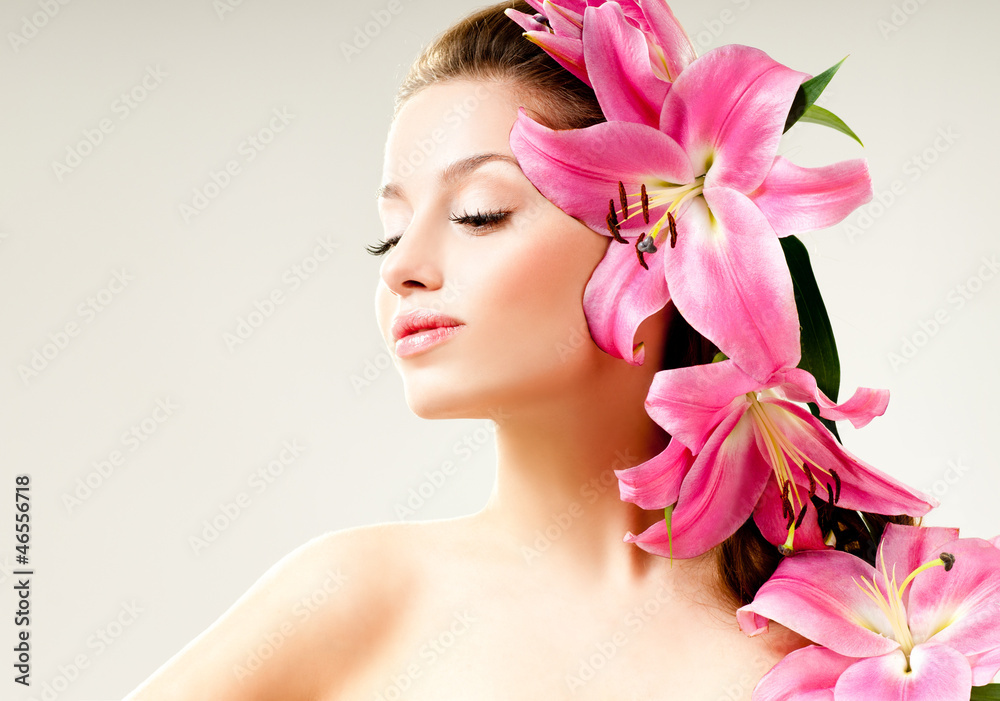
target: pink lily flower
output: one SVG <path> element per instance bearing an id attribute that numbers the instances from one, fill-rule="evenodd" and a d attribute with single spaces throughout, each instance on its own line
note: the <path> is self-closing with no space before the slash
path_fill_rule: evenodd
<path id="1" fill-rule="evenodd" d="M 658 78 L 669 83 L 690 63 L 695 60 L 696 54 L 690 40 L 664 0 L 620 0 L 614 3 L 601 0 L 563 0 L 559 2 L 527 0 L 538 14 L 533 16 L 511 9 L 506 10 L 507 16 L 519 24 L 525 31 L 525 36 L 537 44 L 568 70 L 586 83 L 592 86 L 589 69 L 593 61 L 585 56 L 583 37 L 584 18 L 588 9 L 613 5 L 631 25 L 639 30 L 649 67 Z"/>
<path id="2" fill-rule="evenodd" d="M 593 338 L 600 348 L 635 365 L 643 361 L 642 347 L 633 343 L 640 322 L 672 300 L 685 319 L 759 382 L 780 368 L 792 366 L 799 352 L 799 328 L 791 280 L 777 237 L 832 226 L 873 196 L 866 163 L 860 159 L 818 168 L 801 168 L 775 155 L 790 107 L 799 85 L 809 76 L 779 64 L 757 49 L 741 46 L 722 46 L 689 63 L 666 91 L 658 91 L 646 55 L 636 51 L 635 31 L 614 2 L 585 10 L 582 38 L 590 76 L 608 122 L 577 130 L 553 131 L 535 122 L 522 110 L 510 134 L 511 147 L 526 175 L 547 199 L 599 232 L 616 239 L 588 285 L 584 305 Z M 646 290 L 656 266 L 667 283 Z M 634 243 L 631 259 L 616 247 L 622 243 Z M 609 311 L 614 305 L 633 308 L 625 313 Z M 662 101 L 657 118 L 651 116 L 652 106 Z M 637 264 L 652 274 L 624 269 Z"/>
<path id="3" fill-rule="evenodd" d="M 837 701 L 969 701 L 972 687 L 988 684 L 1000 669 L 1000 550 L 991 541 L 958 537 L 957 529 L 887 526 L 876 556 L 877 568 L 852 555 L 837 551 L 812 552 L 784 560 L 753 601 L 737 613 L 741 629 L 750 636 L 766 632 L 771 619 L 818 643 L 792 652 L 763 678 L 753 693 L 754 701 L 829 699 Z"/>
<path id="4" fill-rule="evenodd" d="M 703 554 L 729 537 L 752 515 L 763 536 L 786 552 L 827 548 L 830 534 L 823 524 L 830 506 L 878 513 L 924 515 L 938 503 L 867 464 L 845 450 L 815 416 L 795 402 L 814 402 L 825 419 L 850 421 L 858 429 L 886 410 L 888 391 L 860 388 L 844 403 L 835 404 L 818 389 L 813 375 L 797 367 L 776 371 L 763 384 L 756 381 L 731 360 L 657 372 L 645 403 L 648 414 L 673 437 L 664 452 L 643 464 L 617 472 L 622 499 L 652 510 L 674 505 L 669 526 L 664 518 L 637 535 L 627 534 L 625 539 L 654 554 L 687 558 Z"/>

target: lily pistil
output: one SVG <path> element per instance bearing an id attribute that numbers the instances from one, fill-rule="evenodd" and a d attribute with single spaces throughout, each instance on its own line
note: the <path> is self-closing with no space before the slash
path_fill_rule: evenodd
<path id="1" fill-rule="evenodd" d="M 894 565 L 890 576 L 883 556 L 881 560 L 881 569 L 886 592 L 876 584 L 874 576 L 870 579 L 862 576 L 860 581 L 854 580 L 857 585 L 884 613 L 892 628 L 894 637 L 906 659 L 906 673 L 911 672 L 910 655 L 916 644 L 909 626 L 904 597 L 904 592 L 918 575 L 934 567 L 944 567 L 945 571 L 950 571 L 957 560 L 953 554 L 943 551 L 938 558 L 925 563 L 915 569 L 897 586 Z"/>

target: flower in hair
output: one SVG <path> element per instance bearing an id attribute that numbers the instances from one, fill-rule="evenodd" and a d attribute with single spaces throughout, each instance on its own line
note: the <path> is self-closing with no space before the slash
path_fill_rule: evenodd
<path id="1" fill-rule="evenodd" d="M 657 372 L 645 403 L 648 414 L 673 437 L 664 452 L 639 466 L 617 471 L 622 499 L 648 509 L 667 509 L 670 514 L 638 535 L 627 534 L 625 540 L 658 555 L 688 558 L 703 554 L 729 537 L 752 515 L 763 536 L 787 554 L 803 550 L 824 549 L 838 537 L 834 507 L 889 514 L 925 515 L 937 502 L 870 466 L 843 449 L 819 419 L 797 403 L 815 403 L 824 419 L 849 420 L 858 429 L 883 413 L 888 401 L 887 391 L 859 388 L 848 401 L 836 405 L 819 389 L 813 375 L 800 368 L 785 368 L 760 384 L 729 359 L 713 363 Z"/>
<path id="2" fill-rule="evenodd" d="M 585 13 L 588 6 L 601 4 L 582 0 L 563 0 L 559 2 L 526 0 L 539 13 L 533 16 L 511 9 L 506 10 L 506 14 L 524 29 L 526 37 L 540 46 L 565 68 L 586 83 L 591 85 L 582 37 Z M 667 4 L 663 2 L 639 2 L 635 0 L 621 0 L 618 4 L 624 17 L 630 25 L 640 30 L 639 36 L 648 54 L 650 70 L 666 82 L 672 81 L 696 56 L 693 46 Z M 591 56 L 591 65 L 596 65 L 596 61 Z"/>
<path id="3" fill-rule="evenodd" d="M 959 538 L 957 529 L 912 527 L 888 524 L 878 549 L 874 567 L 857 557 L 838 551 L 811 552 L 783 560 L 773 577 L 763 585 L 752 602 L 737 613 L 741 629 L 750 636 L 766 632 L 770 619 L 817 643 L 790 653 L 761 680 L 753 694 L 753 701 L 779 701 L 821 698 L 842 701 L 968 701 L 974 687 L 986 686 L 1000 670 L 1000 551 L 994 542 L 973 538 Z"/>
<path id="4" fill-rule="evenodd" d="M 510 145 L 525 174 L 547 199 L 614 241 L 588 284 L 583 304 L 593 338 L 600 348 L 637 365 L 643 361 L 642 346 L 633 346 L 637 325 L 671 300 L 688 323 L 758 381 L 764 381 L 799 352 L 798 321 L 789 271 L 778 238 L 833 225 L 872 197 L 872 188 L 865 161 L 858 159 L 819 168 L 802 168 L 775 154 L 808 75 L 783 66 L 755 48 L 733 45 L 714 49 L 687 65 L 671 84 L 654 75 L 641 28 L 631 25 L 619 3 L 607 2 L 582 12 L 582 44 L 589 78 L 608 121 L 582 129 L 554 131 L 534 121 L 522 109 L 510 134 Z"/>

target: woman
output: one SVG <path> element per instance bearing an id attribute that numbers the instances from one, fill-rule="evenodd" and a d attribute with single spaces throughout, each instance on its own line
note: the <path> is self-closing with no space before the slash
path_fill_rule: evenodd
<path id="1" fill-rule="evenodd" d="M 455 26 L 424 52 L 401 88 L 395 120 L 388 137 L 379 207 L 387 238 L 371 250 L 384 256 L 375 297 L 379 326 L 402 376 L 409 408 L 423 418 L 483 418 L 495 421 L 498 480 L 484 509 L 464 518 L 351 529 L 315 539 L 279 562 L 234 607 L 127 698 L 295 699 L 428 698 L 747 699 L 761 675 L 807 640 L 774 624 L 767 636 L 746 638 L 736 625 L 735 610 L 750 601 L 781 558 L 750 520 L 720 546 L 696 557 L 671 560 L 622 541 L 623 535 L 641 533 L 665 517 L 622 500 L 616 473 L 659 456 L 670 438 L 642 406 L 658 369 L 708 363 L 718 350 L 691 329 L 670 304 L 645 319 L 634 336 L 644 346 L 644 363 L 634 365 L 601 350 L 592 338 L 582 302 L 589 279 L 614 243 L 544 198 L 519 167 L 509 140 L 519 109 L 551 129 L 578 129 L 604 120 L 592 90 L 525 38 L 503 9 L 535 12 L 524 2 L 496 5 Z M 887 519 L 868 514 L 875 531 L 837 545 L 871 552 Z"/>

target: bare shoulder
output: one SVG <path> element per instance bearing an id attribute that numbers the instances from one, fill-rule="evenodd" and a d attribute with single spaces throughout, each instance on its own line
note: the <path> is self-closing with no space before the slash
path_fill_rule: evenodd
<path id="1" fill-rule="evenodd" d="M 216 701 L 315 698 L 318 689 L 332 690 L 347 682 L 350 671 L 359 669 L 393 625 L 409 599 L 405 593 L 418 589 L 422 571 L 417 564 L 427 556 L 423 549 L 434 526 L 428 524 L 394 523 L 351 528 L 321 535 L 305 543 L 277 562 L 241 597 L 210 626 L 128 696 L 125 701 L 159 701 L 169 699 L 210 698 Z"/>

